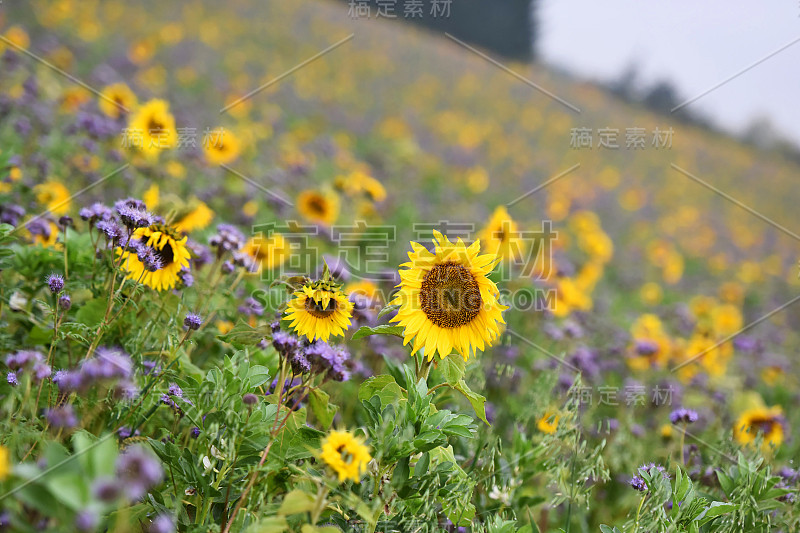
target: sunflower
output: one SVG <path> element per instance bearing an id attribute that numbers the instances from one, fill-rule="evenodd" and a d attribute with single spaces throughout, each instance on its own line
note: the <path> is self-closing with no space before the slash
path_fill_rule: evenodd
<path id="1" fill-rule="evenodd" d="M 251 239 L 244 247 L 244 252 L 253 259 L 256 272 L 261 272 L 263 269 L 270 270 L 282 264 L 288 259 L 289 246 L 282 234 L 275 233 L 268 237 L 258 236 Z"/>
<path id="2" fill-rule="evenodd" d="M 34 190 L 36 194 L 37 200 L 40 204 L 44 205 L 51 213 L 58 215 L 66 214 L 69 210 L 71 205 L 71 196 L 67 188 L 59 182 L 52 180 L 35 186 Z"/>
<path id="3" fill-rule="evenodd" d="M 132 145 L 146 155 L 152 157 L 156 156 L 161 150 L 173 147 L 177 141 L 177 134 L 174 117 L 169 110 L 169 105 L 165 100 L 154 99 L 147 102 L 132 116 L 129 126 L 131 134 L 137 137 L 131 140 Z"/>
<path id="4" fill-rule="evenodd" d="M 174 226 L 176 230 L 184 233 L 188 233 L 195 230 L 206 228 L 211 222 L 214 216 L 214 212 L 203 202 L 198 200 L 194 208 L 179 219 Z"/>
<path id="5" fill-rule="evenodd" d="M 511 259 L 515 262 L 520 262 L 524 251 L 523 248 L 524 244 L 519 230 L 515 221 L 512 219 L 504 206 L 499 206 L 495 210 L 488 222 L 479 235 L 479 239 L 485 243 L 486 251 L 492 254 L 496 254 L 500 259 L 505 260 Z"/>
<path id="6" fill-rule="evenodd" d="M 241 142 L 232 132 L 220 128 L 216 130 L 213 130 L 203 142 L 203 148 L 206 160 L 209 164 L 217 166 L 229 163 L 236 159 L 239 155 L 241 151 Z"/>
<path id="7" fill-rule="evenodd" d="M 141 283 L 159 291 L 172 289 L 181 279 L 179 275 L 182 269 L 188 269 L 190 254 L 186 245 L 187 237 L 179 238 L 174 229 L 161 225 L 151 225 L 153 226 L 135 229 L 131 240 L 138 240 L 143 246 L 152 250 L 160 262 L 160 269 L 153 271 L 148 271 L 136 252 L 127 251 L 117 248 L 117 253 L 122 255 L 122 267 L 127 273 L 127 278 Z"/>
<path id="8" fill-rule="evenodd" d="M 332 225 L 337 219 L 339 212 L 339 202 L 338 198 L 335 194 L 331 193 L 312 190 L 305 190 L 300 193 L 297 198 L 297 202 L 298 210 L 302 216 L 311 221 L 327 225 Z"/>
<path id="9" fill-rule="evenodd" d="M 322 442 L 319 457 L 337 473 L 339 483 L 349 479 L 357 483 L 366 471 L 368 463 L 372 460 L 368 447 L 364 445 L 362 440 L 354 436 L 350 432 L 332 430 Z"/>
<path id="10" fill-rule="evenodd" d="M 496 265 L 497 259 L 493 254 L 480 255 L 480 240 L 467 247 L 460 238 L 455 244 L 438 231 L 434 231 L 435 251 L 431 253 L 418 243 L 410 242 L 414 251 L 408 253 L 410 261 L 401 265 L 399 290 L 392 303 L 400 306 L 397 315 L 391 320 L 404 327 L 404 345 L 414 339 L 412 355 L 424 346 L 424 353 L 430 362 L 437 350 L 441 359 L 448 356 L 454 347 L 466 361 L 472 352 L 482 351 L 500 335 L 499 323 L 504 323 L 501 312 L 508 308 L 498 303 L 498 287 L 487 277 Z"/>
<path id="11" fill-rule="evenodd" d="M 105 115 L 115 119 L 123 115 L 130 113 L 137 104 L 138 101 L 136 96 L 130 88 L 125 83 L 117 83 L 105 87 L 101 92 L 98 104 L 99 108 Z"/>
<path id="12" fill-rule="evenodd" d="M 152 210 L 156 209 L 160 202 L 160 190 L 157 184 L 153 183 L 143 194 L 142 198 L 146 205 L 147 209 Z"/>
<path id="13" fill-rule="evenodd" d="M 763 441 L 762 448 L 767 449 L 771 446 L 777 447 L 783 442 L 784 434 L 783 424 L 784 420 L 782 410 L 780 406 L 774 406 L 769 408 L 763 407 L 758 407 L 749 409 L 743 412 L 738 419 L 733 429 L 734 439 L 741 444 L 749 444 L 753 442 L 759 433 L 763 434 Z"/>
<path id="14" fill-rule="evenodd" d="M 380 307 L 383 301 L 380 289 L 376 284 L 369 280 L 365 279 L 348 283 L 345 288 L 351 300 L 363 302 L 367 308 Z"/>
<path id="15" fill-rule="evenodd" d="M 311 341 L 318 339 L 325 341 L 331 336 L 343 336 L 345 330 L 350 326 L 353 307 L 353 303 L 349 301 L 346 294 L 340 290 L 338 285 L 333 283 L 328 279 L 305 284 L 302 289 L 294 293 L 294 297 L 289 303 L 284 320 L 291 320 L 290 325 L 300 336 L 304 335 Z"/>

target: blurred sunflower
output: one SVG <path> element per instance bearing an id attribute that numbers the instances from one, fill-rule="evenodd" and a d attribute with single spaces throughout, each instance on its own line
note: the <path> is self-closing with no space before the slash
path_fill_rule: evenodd
<path id="1" fill-rule="evenodd" d="M 214 216 L 214 212 L 204 202 L 197 200 L 196 204 L 189 212 L 184 215 L 174 224 L 174 228 L 178 231 L 186 233 L 205 228 L 210 224 Z"/>
<path id="2" fill-rule="evenodd" d="M 344 288 L 352 300 L 360 301 L 368 307 L 372 307 L 379 306 L 382 302 L 382 298 L 379 287 L 370 280 L 365 279 L 363 280 L 355 281 L 348 283 Z"/>
<path id="3" fill-rule="evenodd" d="M 181 279 L 179 274 L 183 268 L 189 269 L 190 252 L 186 246 L 187 236 L 179 237 L 174 229 L 161 225 L 154 225 L 136 229 L 132 236 L 132 242 L 137 240 L 140 245 L 139 251 L 124 251 L 117 247 L 117 253 L 122 254 L 121 263 L 122 267 L 127 273 L 127 278 L 136 281 L 159 291 L 172 289 Z M 157 269 L 148 268 L 142 261 L 149 252 L 155 256 L 154 265 Z"/>
<path id="4" fill-rule="evenodd" d="M 169 110 L 169 105 L 165 100 L 155 99 L 144 103 L 131 118 L 129 128 L 137 137 L 133 143 L 134 147 L 149 157 L 153 157 L 165 149 L 171 148 L 177 143 L 177 134 L 174 117 Z"/>
<path id="5" fill-rule="evenodd" d="M 116 83 L 106 87 L 101 91 L 98 105 L 101 112 L 110 117 L 115 119 L 127 114 L 131 113 L 138 103 L 137 97 L 129 87 L 123 83 Z"/>
<path id="6" fill-rule="evenodd" d="M 64 185 L 57 181 L 52 180 L 35 186 L 34 190 L 39 203 L 47 207 L 48 211 L 59 216 L 65 214 L 69 211 L 71 204 L 71 196 L 68 190 Z"/>
<path id="7" fill-rule="evenodd" d="M 516 222 L 512 219 L 504 206 L 499 206 L 495 210 L 486 225 L 480 233 L 478 237 L 484 244 L 487 253 L 495 254 L 502 260 L 511 260 L 516 263 L 522 260 L 524 243 L 520 237 L 520 233 Z"/>
<path id="8" fill-rule="evenodd" d="M 307 219 L 314 222 L 328 225 L 332 225 L 338 217 L 340 208 L 338 198 L 335 194 L 327 192 L 312 190 L 305 190 L 300 193 L 297 198 L 297 207 L 300 214 Z"/>
<path id="9" fill-rule="evenodd" d="M 209 164 L 217 166 L 230 163 L 238 157 L 241 151 L 241 141 L 230 131 L 219 128 L 211 133 L 203 142 L 203 149 L 206 160 Z"/>
<path id="10" fill-rule="evenodd" d="M 774 406 L 769 408 L 765 407 L 758 407 L 749 409 L 743 412 L 739 417 L 733 429 L 733 433 L 735 440 L 741 444 L 749 444 L 753 442 L 759 433 L 763 434 L 763 441 L 762 448 L 767 449 L 772 445 L 776 447 L 782 443 L 784 438 L 784 430 L 783 426 L 784 420 L 782 410 L 780 406 Z"/>
<path id="11" fill-rule="evenodd" d="M 497 285 L 487 277 L 496 266 L 497 258 L 494 254 L 480 254 L 480 240 L 467 247 L 460 238 L 455 244 L 438 231 L 434 231 L 435 251 L 431 253 L 418 243 L 411 242 L 413 251 L 408 253 L 410 261 L 401 265 L 399 290 L 392 303 L 400 306 L 397 315 L 391 320 L 404 327 L 404 345 L 414 339 L 412 355 L 425 346 L 425 356 L 431 361 L 437 351 L 442 360 L 455 348 L 466 361 L 471 354 L 488 346 L 500 335 L 499 323 L 505 323 L 501 313 L 507 308 L 499 303 Z"/>
<path id="12" fill-rule="evenodd" d="M 372 460 L 368 447 L 363 444 L 362 440 L 354 436 L 350 432 L 332 430 L 326 438 L 321 442 L 321 452 L 319 456 L 338 476 L 338 481 L 342 482 L 349 479 L 357 483 L 366 471 L 368 463 Z"/>
<path id="13" fill-rule="evenodd" d="M 4 446 L 0 445 L 0 481 L 4 481 L 8 476 L 11 471 L 11 467 L 9 450 Z"/>
<path id="14" fill-rule="evenodd" d="M 353 303 L 349 301 L 346 294 L 340 290 L 338 286 L 329 280 L 322 280 L 305 284 L 300 291 L 294 292 L 294 298 L 289 302 L 284 320 L 291 320 L 290 326 L 301 336 L 305 335 L 311 342 L 317 338 L 327 342 L 329 336 L 342 336 L 351 323 Z"/>
<path id="15" fill-rule="evenodd" d="M 560 416 L 557 413 L 548 411 L 538 420 L 537 424 L 537 428 L 541 431 L 548 434 L 553 434 L 557 429 Z"/>
<path id="16" fill-rule="evenodd" d="M 260 273 L 263 269 L 270 270 L 284 263 L 288 257 L 289 248 L 285 238 L 280 233 L 274 233 L 269 237 L 257 236 L 252 238 L 244 247 L 244 252 L 253 259 L 256 272 Z"/>

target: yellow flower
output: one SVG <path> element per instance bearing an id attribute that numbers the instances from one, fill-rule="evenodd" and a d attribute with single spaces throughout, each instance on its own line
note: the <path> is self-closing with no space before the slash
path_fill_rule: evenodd
<path id="1" fill-rule="evenodd" d="M 314 222 L 328 225 L 332 225 L 338 217 L 339 213 L 339 202 L 338 198 L 335 194 L 312 190 L 305 190 L 300 193 L 297 198 L 297 207 L 300 214 L 307 219 Z"/>
<path id="2" fill-rule="evenodd" d="M 11 471 L 11 466 L 9 449 L 4 446 L 0 445 L 0 481 L 4 481 L 9 475 Z"/>
<path id="3" fill-rule="evenodd" d="M 477 194 L 484 192 L 488 188 L 489 182 L 489 176 L 485 169 L 481 167 L 476 167 L 468 170 L 466 177 L 466 182 L 469 189 L 472 193 Z"/>
<path id="4" fill-rule="evenodd" d="M 231 131 L 219 128 L 207 135 L 203 143 L 203 148 L 206 160 L 209 164 L 217 166 L 227 164 L 235 160 L 239 155 L 241 151 L 241 142 Z"/>
<path id="5" fill-rule="evenodd" d="M 721 337 L 726 337 L 738 332 L 742 327 L 743 323 L 743 319 L 738 307 L 732 304 L 724 304 L 714 308 L 711 313 L 712 326 L 715 333 Z"/>
<path id="6" fill-rule="evenodd" d="M 484 243 L 487 253 L 496 254 L 500 259 L 505 260 L 511 259 L 516 263 L 521 262 L 524 251 L 524 246 L 516 222 L 512 219 L 504 206 L 499 206 L 494 211 L 487 224 L 480 233 L 478 237 Z"/>
<path id="7" fill-rule="evenodd" d="M 123 83 L 116 83 L 106 87 L 101 91 L 98 103 L 99 109 L 106 115 L 115 119 L 123 115 L 131 113 L 138 103 L 137 97 L 129 87 Z"/>
<path id="8" fill-rule="evenodd" d="M 366 471 L 368 464 L 372 459 L 369 449 L 360 438 L 355 437 L 350 432 L 332 430 L 322 442 L 319 458 L 327 464 L 338 476 L 339 483 L 349 479 L 358 483 Z"/>
<path id="9" fill-rule="evenodd" d="M 66 90 L 65 90 L 60 103 L 60 110 L 66 112 L 75 112 L 85 103 L 91 100 L 91 93 L 83 87 L 72 87 Z"/>
<path id="10" fill-rule="evenodd" d="M 557 283 L 556 294 L 556 302 L 555 307 L 551 310 L 554 316 L 559 317 L 564 317 L 570 314 L 574 310 L 580 310 L 584 311 L 592 309 L 593 303 L 591 296 L 586 293 L 575 280 L 565 277 L 559 279 Z"/>
<path id="11" fill-rule="evenodd" d="M 640 300 L 647 305 L 656 305 L 661 302 L 663 295 L 663 291 L 659 284 L 651 282 L 643 284 L 639 291 Z"/>
<path id="12" fill-rule="evenodd" d="M 149 210 L 154 210 L 158 205 L 160 200 L 159 193 L 159 189 L 158 185 L 154 183 L 147 189 L 143 195 L 143 199 L 146 205 Z"/>
<path id="13" fill-rule="evenodd" d="M 379 288 L 373 281 L 365 280 L 356 281 L 349 283 L 344 287 L 351 299 L 362 300 L 368 308 L 376 307 L 381 305 L 382 299 Z"/>
<path id="14" fill-rule="evenodd" d="M 19 52 L 18 48 L 27 49 L 31 43 L 27 32 L 19 26 L 10 26 L 5 34 L 5 38 L 16 46 L 10 46 L 15 52 Z M 5 41 L 0 41 L 0 52 L 4 51 L 7 44 Z"/>
<path id="15" fill-rule="evenodd" d="M 225 335 L 232 330 L 234 326 L 233 322 L 225 320 L 218 320 L 215 324 L 217 328 L 221 335 Z"/>
<path id="16" fill-rule="evenodd" d="M 166 163 L 164 167 L 168 175 L 175 178 L 179 179 L 183 179 L 185 177 L 186 171 L 185 167 L 179 162 L 174 160 Z"/>
<path id="17" fill-rule="evenodd" d="M 558 424 L 560 416 L 557 413 L 548 411 L 538 420 L 537 424 L 537 428 L 541 431 L 548 434 L 553 434 L 557 429 Z"/>
<path id="18" fill-rule="evenodd" d="M 184 233 L 188 233 L 200 229 L 206 228 L 211 222 L 214 216 L 214 213 L 204 202 L 197 200 L 196 206 L 190 211 L 179 219 L 174 226 L 176 230 Z"/>
<path id="19" fill-rule="evenodd" d="M 116 253 L 122 255 L 121 262 L 122 267 L 127 273 L 127 278 L 150 287 L 158 291 L 170 290 L 178 284 L 181 279 L 179 275 L 182 269 L 189 268 L 190 253 L 186 246 L 187 236 L 179 239 L 172 228 L 160 225 L 154 225 L 149 227 L 139 228 L 134 231 L 132 239 L 136 239 L 152 250 L 161 262 L 161 268 L 155 271 L 148 271 L 135 252 L 123 251 L 119 246 Z"/>
<path id="20" fill-rule="evenodd" d="M 260 273 L 262 269 L 271 270 L 276 267 L 283 264 L 288 258 L 290 250 L 284 237 L 279 233 L 274 233 L 269 237 L 255 236 L 245 245 L 244 252 L 252 258 L 255 266 L 255 271 Z"/>
<path id="21" fill-rule="evenodd" d="M 672 436 L 673 432 L 673 428 L 671 424 L 665 424 L 661 426 L 660 431 L 660 436 L 664 439 L 670 439 Z"/>
<path id="22" fill-rule="evenodd" d="M 304 335 L 311 341 L 318 339 L 325 341 L 331 336 L 342 336 L 351 323 L 353 304 L 341 290 L 334 284 L 326 280 L 321 280 L 304 285 L 301 290 L 294 293 L 294 297 L 289 303 L 284 320 L 291 320 L 290 325 L 300 336 Z"/>
<path id="23" fill-rule="evenodd" d="M 67 188 L 59 182 L 52 180 L 35 186 L 34 190 L 36 194 L 38 202 L 46 206 L 51 213 L 58 215 L 66 214 L 69 210 L 71 205 L 71 196 Z"/>
<path id="24" fill-rule="evenodd" d="M 766 450 L 771 446 L 778 447 L 783 442 L 784 434 L 784 429 L 783 425 L 784 421 L 782 410 L 780 406 L 775 406 L 771 407 L 757 407 L 746 410 L 739 417 L 733 428 L 734 439 L 741 444 L 749 444 L 753 442 L 759 433 L 763 434 L 763 441 L 762 448 Z"/>
<path id="25" fill-rule="evenodd" d="M 499 324 L 505 323 L 501 313 L 507 308 L 498 302 L 498 288 L 488 277 L 498 260 L 494 254 L 480 254 L 480 240 L 467 247 L 460 238 L 455 244 L 438 231 L 434 231 L 434 253 L 429 252 L 420 244 L 411 241 L 413 251 L 408 253 L 410 261 L 401 265 L 399 290 L 392 303 L 400 306 L 397 315 L 391 320 L 404 327 L 404 346 L 414 339 L 412 355 L 424 347 L 424 354 L 430 362 L 436 351 L 442 359 L 448 356 L 454 348 L 466 361 L 471 354 L 490 346 L 500 333 Z"/>
<path id="26" fill-rule="evenodd" d="M 137 149 L 149 157 L 155 157 L 164 149 L 172 148 L 177 143 L 177 132 L 173 115 L 169 112 L 169 105 L 165 100 L 155 99 L 144 103 L 131 118 L 129 126 L 129 135 L 128 144 L 133 148 Z"/>

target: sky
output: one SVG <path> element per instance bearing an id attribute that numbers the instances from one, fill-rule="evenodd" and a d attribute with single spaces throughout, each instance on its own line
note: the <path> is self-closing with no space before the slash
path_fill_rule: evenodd
<path id="1" fill-rule="evenodd" d="M 687 106 L 687 111 L 699 111 L 729 131 L 740 132 L 756 117 L 768 116 L 782 135 L 800 144 L 800 0 L 700 0 L 640 1 L 632 0 L 541 0 L 538 16 L 540 27 L 539 53 L 545 62 L 564 68 L 580 77 L 604 81 L 615 79 L 631 64 L 637 65 L 640 83 L 646 86 L 664 78 L 673 82 L 684 100 L 697 96 L 794 41 L 792 45 Z"/>

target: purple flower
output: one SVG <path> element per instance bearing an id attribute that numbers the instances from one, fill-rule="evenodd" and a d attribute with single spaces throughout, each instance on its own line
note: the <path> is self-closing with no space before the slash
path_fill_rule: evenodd
<path id="1" fill-rule="evenodd" d="M 187 329 L 192 330 L 198 330 L 202 324 L 202 319 L 199 314 L 193 313 L 188 313 L 184 319 L 184 325 Z"/>
<path id="2" fill-rule="evenodd" d="M 175 523 L 173 518 L 166 514 L 160 514 L 153 520 L 151 524 L 149 529 L 149 533 L 174 533 L 176 529 Z"/>
<path id="3" fill-rule="evenodd" d="M 12 371 L 9 371 L 7 375 L 7 381 L 9 385 L 13 386 L 17 386 L 18 384 L 18 379 L 16 373 Z"/>
<path id="4" fill-rule="evenodd" d="M 69 295 L 65 293 L 66 294 L 61 294 L 58 300 L 58 306 L 65 311 L 69 310 L 71 307 L 71 303 L 72 305 L 71 299 Z"/>
<path id="5" fill-rule="evenodd" d="M 75 427 L 78 422 L 77 418 L 71 405 L 65 405 L 60 407 L 56 407 L 46 410 L 45 416 L 49 424 L 54 428 L 69 429 Z"/>
<path id="6" fill-rule="evenodd" d="M 95 512 L 89 509 L 83 509 L 77 513 L 74 524 L 77 531 L 86 532 L 94 531 L 96 529 L 98 522 L 98 518 Z"/>
<path id="7" fill-rule="evenodd" d="M 645 482 L 642 478 L 638 476 L 634 476 L 629 482 L 632 488 L 636 489 L 637 491 L 644 492 L 647 490 L 647 486 Z"/>
<path id="8" fill-rule="evenodd" d="M 139 500 L 152 488 L 160 482 L 163 476 L 163 472 L 160 462 L 141 445 L 135 445 L 126 449 L 124 453 L 119 456 L 116 463 L 116 473 L 123 491 L 130 500 Z"/>
<path id="9" fill-rule="evenodd" d="M 117 434 L 122 440 L 129 438 L 133 436 L 137 436 L 141 433 L 137 429 L 134 433 L 128 426 L 122 426 L 117 430 Z"/>
<path id="10" fill-rule="evenodd" d="M 56 274 L 52 274 L 47 277 L 47 283 L 52 294 L 57 294 L 63 290 L 65 282 L 63 276 Z"/>
<path id="11" fill-rule="evenodd" d="M 294 374 L 305 374 L 311 371 L 311 365 L 307 358 L 303 354 L 299 353 L 295 353 L 290 359 L 290 363 L 292 370 Z"/>
<path id="12" fill-rule="evenodd" d="M 209 245 L 217 249 L 217 254 L 219 258 L 225 252 L 231 252 L 236 251 L 243 247 L 245 243 L 245 239 L 244 235 L 239 229 L 232 225 L 228 224 L 219 224 L 217 227 L 217 233 L 213 235 L 209 238 Z"/>
<path id="13" fill-rule="evenodd" d="M 38 382 L 44 380 L 52 374 L 52 370 L 50 366 L 43 362 L 38 362 L 34 364 L 33 369 L 34 379 Z"/>
<path id="14" fill-rule="evenodd" d="M 109 503 L 113 502 L 119 498 L 122 492 L 119 484 L 113 478 L 102 478 L 94 481 L 92 488 L 92 492 L 96 498 L 104 502 Z"/>
<path id="15" fill-rule="evenodd" d="M 183 398 L 183 391 L 178 385 L 174 383 L 170 383 L 169 387 L 168 388 L 168 393 L 179 398 Z"/>
<path id="16" fill-rule="evenodd" d="M 137 258 L 148 272 L 155 272 L 162 269 L 164 267 L 164 263 L 158 252 L 151 248 L 141 245 L 137 251 Z"/>
<path id="17" fill-rule="evenodd" d="M 249 393 L 248 393 L 243 396 L 242 400 L 244 404 L 249 405 L 253 405 L 258 402 L 258 398 L 255 394 Z"/>
<path id="18" fill-rule="evenodd" d="M 684 408 L 680 408 L 675 410 L 670 413 L 670 420 L 672 424 L 682 423 L 687 424 L 696 422 L 698 419 L 698 413 L 693 410 Z"/>
<path id="19" fill-rule="evenodd" d="M 81 372 L 84 377 L 91 381 L 100 380 L 125 379 L 130 377 L 133 371 L 132 362 L 129 355 L 120 349 L 116 348 L 101 347 L 96 350 L 94 357 L 83 362 L 81 366 Z"/>
<path id="20" fill-rule="evenodd" d="M 115 241 L 121 238 L 123 234 L 123 231 L 114 219 L 110 220 L 101 220 L 96 224 L 97 229 L 103 233 L 108 240 Z"/>
<path id="21" fill-rule="evenodd" d="M 6 363 L 9 368 L 14 371 L 29 367 L 35 363 L 44 361 L 41 353 L 31 350 L 22 350 L 9 355 L 6 358 Z"/>
<path id="22" fill-rule="evenodd" d="M 80 209 L 79 215 L 84 221 L 88 221 L 91 225 L 100 220 L 105 221 L 111 220 L 113 216 L 112 210 L 106 206 L 100 203 L 95 203 L 90 206 Z"/>
<path id="23" fill-rule="evenodd" d="M 18 224 L 20 218 L 25 215 L 25 209 L 18 205 L 12 204 L 8 204 L 6 205 L 0 205 L 0 223 L 5 223 L 14 226 Z"/>
<path id="24" fill-rule="evenodd" d="M 154 218 L 152 214 L 147 211 L 144 207 L 134 207 L 130 205 L 117 202 L 115 208 L 120 219 L 125 226 L 131 229 L 149 226 L 154 223 Z"/>
<path id="25" fill-rule="evenodd" d="M 289 333 L 281 331 L 277 331 L 273 333 L 273 338 L 272 343 L 274 348 L 284 357 L 291 357 L 295 351 L 300 348 L 300 340 L 295 336 Z"/>
<path id="26" fill-rule="evenodd" d="M 654 474 L 654 470 L 661 473 L 665 480 L 669 480 L 670 478 L 669 474 L 663 466 L 651 462 L 641 465 L 637 470 L 641 473 L 646 472 L 652 475 Z"/>
<path id="27" fill-rule="evenodd" d="M 201 432 L 200 428 L 195 426 L 195 427 L 192 428 L 191 433 L 191 437 L 195 439 L 197 439 L 199 436 Z"/>
<path id="28" fill-rule="evenodd" d="M 659 346 L 655 341 L 648 339 L 638 339 L 636 342 L 635 348 L 638 355 L 643 356 L 650 356 L 658 352 Z"/>

